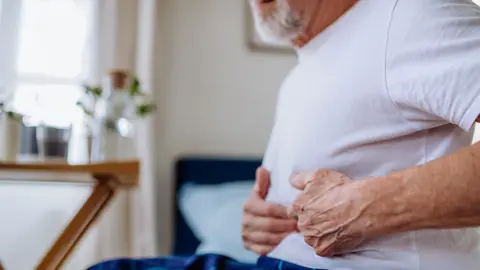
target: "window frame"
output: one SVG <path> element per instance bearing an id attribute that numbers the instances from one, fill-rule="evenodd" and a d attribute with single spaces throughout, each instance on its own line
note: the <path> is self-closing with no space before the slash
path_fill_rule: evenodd
<path id="1" fill-rule="evenodd" d="M 16 76 L 17 78 L 16 67 L 19 44 L 19 39 L 21 19 L 21 12 L 23 0 L 1 0 L 0 17 L 0 51 L 3 59 L 0 63 L 0 92 L 1 96 L 9 96 L 13 95 L 16 85 Z"/>
<path id="2" fill-rule="evenodd" d="M 18 62 L 20 55 L 20 48 L 22 25 L 22 14 L 24 6 L 24 2 L 29 0 L 0 0 L 0 55 L 3 60 L 0 63 L 0 101 L 9 100 L 13 106 L 21 102 L 18 96 L 19 92 L 17 92 L 19 85 L 35 85 L 39 86 L 46 85 L 67 85 L 77 87 L 81 92 L 81 86 L 84 82 L 82 74 L 75 78 L 70 78 L 45 74 L 29 73 L 20 73 L 18 70 Z M 79 120 L 74 112 L 69 112 L 69 120 L 74 125 L 79 124 Z M 34 107 L 40 106 L 31 110 L 41 110 L 41 104 L 35 101 Z M 31 98 L 41 97 L 41 93 L 33 92 Z M 56 121 L 51 119 L 38 119 L 41 121 L 50 122 Z M 60 98 L 52 103 L 58 102 L 62 102 Z M 72 106 L 76 106 L 73 102 Z M 29 114 L 26 116 L 34 116 Z"/>

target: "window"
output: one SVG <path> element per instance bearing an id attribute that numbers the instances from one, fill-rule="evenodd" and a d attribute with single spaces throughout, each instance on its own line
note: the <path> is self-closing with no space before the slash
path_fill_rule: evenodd
<path id="1" fill-rule="evenodd" d="M 0 42 L 6 42 L 0 48 L 5 47 L 5 56 L 8 61 L 0 66 L 6 75 L 1 78 L 3 90 L 8 92 L 13 89 L 13 107 L 21 113 L 31 117 L 35 120 L 54 125 L 63 125 L 79 121 L 82 114 L 75 104 L 79 96 L 84 76 L 84 69 L 86 61 L 86 49 L 88 22 L 84 5 L 85 0 L 2 0 L 0 31 Z"/>

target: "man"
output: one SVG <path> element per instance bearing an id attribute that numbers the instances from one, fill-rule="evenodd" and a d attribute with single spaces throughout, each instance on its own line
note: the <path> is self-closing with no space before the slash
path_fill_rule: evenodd
<path id="1" fill-rule="evenodd" d="M 471 270 L 480 268 L 480 237 L 472 227 L 480 225 L 480 145 L 470 146 L 474 123 L 480 112 L 480 9 L 470 0 L 251 0 L 258 30 L 266 40 L 294 45 L 299 56 L 297 65 L 284 81 L 279 97 L 275 123 L 262 168 L 257 171 L 256 185 L 245 207 L 242 236 L 246 247 L 263 256 L 255 266 L 240 263 L 218 256 L 110 262 L 108 270 L 123 266 L 127 269 L 157 266 L 169 269 L 232 269 L 275 268 L 282 269 L 449 270 L 454 269 Z"/>
<path id="2" fill-rule="evenodd" d="M 417 270 L 480 269 L 480 238 L 474 230 L 465 227 L 480 226 L 480 144 L 468 147 L 472 139 L 472 126 L 480 112 L 480 10 L 471 0 L 306 0 L 284 1 L 252 1 L 260 32 L 270 40 L 293 41 L 297 46 L 299 62 L 284 82 L 280 93 L 275 124 L 263 168 L 259 170 L 257 192 L 246 206 L 244 228 L 245 246 L 258 253 L 307 267 L 330 269 L 413 269 Z M 297 220 L 299 233 L 290 233 L 287 224 L 288 216 Z M 256 210 L 269 185 L 267 200 L 261 205 L 271 213 Z"/>

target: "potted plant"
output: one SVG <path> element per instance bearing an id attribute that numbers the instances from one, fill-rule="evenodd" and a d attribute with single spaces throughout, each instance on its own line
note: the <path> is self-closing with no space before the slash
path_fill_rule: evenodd
<path id="1" fill-rule="evenodd" d="M 102 122 L 107 133 L 116 135 L 118 137 L 132 137 L 134 133 L 134 124 L 136 120 L 143 119 L 149 116 L 156 110 L 156 106 L 147 93 L 142 90 L 140 82 L 137 77 L 133 77 L 129 84 L 120 84 L 123 102 L 127 105 L 122 109 L 122 113 L 108 116 L 106 119 L 100 119 L 103 112 L 98 112 L 99 108 L 106 105 L 103 104 L 105 97 L 104 98 L 105 89 L 101 86 L 93 86 L 85 84 L 83 87 L 84 93 L 76 103 L 81 109 L 86 117 L 86 124 L 87 130 L 89 157 L 92 152 L 92 142 L 97 125 Z M 126 76 L 126 73 L 121 73 Z"/>
<path id="2" fill-rule="evenodd" d="M 151 114 L 156 110 L 156 105 L 151 101 L 149 96 L 141 89 L 140 80 L 135 76 L 127 90 L 129 95 L 130 100 L 134 105 L 134 115 L 135 119 L 142 119 L 147 117 Z M 77 105 L 82 109 L 83 113 L 87 116 L 87 120 L 92 121 L 95 117 L 95 111 L 98 101 L 102 98 L 103 90 L 101 86 L 90 86 L 86 84 L 82 86 L 84 90 L 84 95 L 77 101 Z M 116 127 L 108 125 L 108 127 L 113 129 Z"/>

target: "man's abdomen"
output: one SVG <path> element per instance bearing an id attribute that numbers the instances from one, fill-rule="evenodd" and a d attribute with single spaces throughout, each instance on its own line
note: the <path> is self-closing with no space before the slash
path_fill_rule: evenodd
<path id="1" fill-rule="evenodd" d="M 385 237 L 371 241 L 351 252 L 332 258 L 326 258 L 317 256 L 312 248 L 305 243 L 301 234 L 293 234 L 287 237 L 269 256 L 307 267 L 337 270 L 426 270 L 447 270 L 458 269 L 473 270 L 480 265 L 480 236 L 475 230 L 470 229 L 466 230 L 449 230 L 421 231 L 405 233 L 389 237 Z"/>

